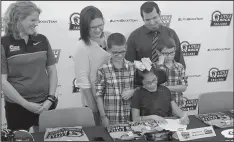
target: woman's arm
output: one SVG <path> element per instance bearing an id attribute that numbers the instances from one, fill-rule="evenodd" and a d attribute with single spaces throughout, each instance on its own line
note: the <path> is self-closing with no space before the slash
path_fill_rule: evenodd
<path id="1" fill-rule="evenodd" d="M 19 104 L 20 105 L 26 109 L 34 113 L 38 111 L 41 107 L 41 105 L 35 103 L 29 102 L 22 97 L 18 92 L 7 80 L 7 74 L 3 74 L 1 75 L 2 81 L 2 90 L 5 96 L 6 96 L 12 101 L 15 103 Z M 39 111 L 38 113 L 40 113 Z"/>
<path id="2" fill-rule="evenodd" d="M 47 66 L 46 70 L 47 68 L 47 70 L 49 81 L 49 95 L 55 96 L 56 91 L 57 87 L 58 78 L 57 77 L 57 70 L 55 64 L 53 65 Z M 43 110 L 49 110 L 49 109 L 52 104 L 53 103 L 49 100 L 46 100 L 43 104 Z"/>
<path id="3" fill-rule="evenodd" d="M 57 75 L 57 71 L 55 63 L 54 65 L 48 66 L 47 65 L 47 69 L 49 80 L 49 95 L 55 95 L 58 81 Z"/>
<path id="4" fill-rule="evenodd" d="M 97 112 L 97 110 L 96 103 L 93 102 L 95 102 L 93 93 L 94 89 L 95 88 L 91 89 L 91 83 L 89 78 L 90 68 L 89 59 L 88 54 L 85 48 L 89 48 L 87 47 L 79 47 L 85 45 L 79 44 L 76 52 L 74 57 L 75 71 L 76 81 L 77 85 L 81 88 L 84 96 L 87 103 L 88 107 L 92 109 L 92 111 Z"/>
<path id="5" fill-rule="evenodd" d="M 2 81 L 2 91 L 4 92 L 4 96 L 5 94 L 9 99 L 15 103 L 16 103 L 24 107 L 26 107 L 26 105 L 28 101 L 23 98 L 18 92 L 7 80 L 7 74 L 3 74 L 1 75 Z"/>

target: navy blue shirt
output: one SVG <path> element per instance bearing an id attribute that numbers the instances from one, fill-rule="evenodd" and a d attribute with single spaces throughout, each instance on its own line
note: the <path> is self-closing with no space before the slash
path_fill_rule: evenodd
<path id="1" fill-rule="evenodd" d="M 159 85 L 156 92 L 149 92 L 149 91 L 142 87 L 134 92 L 134 94 L 132 98 L 131 107 L 134 108 L 139 109 L 140 111 L 140 116 L 157 115 L 163 117 L 170 117 L 172 116 L 172 112 L 171 103 L 172 99 L 170 91 L 167 87 Z"/>

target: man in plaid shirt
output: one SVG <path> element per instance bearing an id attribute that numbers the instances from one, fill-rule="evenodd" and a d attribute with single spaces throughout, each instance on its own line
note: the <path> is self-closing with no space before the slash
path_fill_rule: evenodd
<path id="1" fill-rule="evenodd" d="M 135 69 L 134 64 L 124 59 L 126 51 L 126 39 L 122 34 L 118 33 L 114 33 L 109 36 L 107 41 L 108 49 L 107 51 L 111 54 L 111 58 L 108 63 L 103 65 L 97 72 L 97 79 L 95 84 L 96 88 L 96 100 L 99 111 L 101 118 L 102 124 L 105 126 L 117 124 L 125 123 L 130 120 L 130 113 L 131 109 L 130 105 L 132 96 L 134 92 L 134 81 Z"/>
<path id="2" fill-rule="evenodd" d="M 183 104 L 183 94 L 182 92 L 186 91 L 188 83 L 187 82 L 187 78 L 185 75 L 185 69 L 183 65 L 179 63 L 174 60 L 176 50 L 175 47 L 176 46 L 175 42 L 171 37 L 167 37 L 167 38 L 160 39 L 158 42 L 157 48 L 159 52 L 158 52 L 160 60 L 164 60 L 164 63 L 162 64 L 157 63 L 159 62 L 154 63 L 154 66 L 158 68 L 160 68 L 166 71 L 168 78 L 167 82 L 161 85 L 165 85 L 171 92 L 172 97 L 173 99 L 180 108 Z"/>

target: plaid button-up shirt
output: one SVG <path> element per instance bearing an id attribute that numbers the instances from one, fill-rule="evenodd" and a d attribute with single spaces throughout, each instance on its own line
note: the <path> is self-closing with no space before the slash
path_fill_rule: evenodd
<path id="1" fill-rule="evenodd" d="M 118 124 L 125 123 L 130 120 L 130 116 L 131 106 L 130 108 L 131 99 L 126 100 L 122 99 L 121 95 L 124 89 L 127 88 L 133 89 L 134 87 L 134 82 L 135 68 L 134 64 L 126 60 L 124 60 L 124 64 L 123 68 L 119 69 L 116 69 L 110 60 L 107 64 L 103 65 L 97 72 L 97 79 L 95 84 L 96 88 L 96 95 L 98 96 L 102 96 L 103 100 L 104 110 L 109 120 L 110 124 Z"/>
<path id="2" fill-rule="evenodd" d="M 173 61 L 173 65 L 174 64 L 170 69 L 165 66 L 165 65 L 161 67 L 160 68 L 165 70 L 167 74 L 168 78 L 167 82 L 166 82 L 161 85 L 168 86 L 185 85 L 187 86 L 188 84 L 187 80 L 187 76 L 185 74 L 185 69 L 183 65 L 175 61 Z M 172 98 L 176 103 L 180 108 L 183 104 L 183 93 L 181 92 L 177 92 L 171 91 Z M 155 64 L 153 65 L 157 67 L 157 65 Z"/>

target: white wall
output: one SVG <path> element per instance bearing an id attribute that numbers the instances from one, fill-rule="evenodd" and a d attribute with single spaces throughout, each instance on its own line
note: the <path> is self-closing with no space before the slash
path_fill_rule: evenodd
<path id="1" fill-rule="evenodd" d="M 161 9 L 162 15 L 171 15 L 170 27 L 176 31 L 181 41 L 187 41 L 191 44 L 200 44 L 200 49 L 197 56 L 185 56 L 189 86 L 184 94 L 189 100 L 190 104 L 194 101 L 196 106 L 196 100 L 191 100 L 192 99 L 197 99 L 200 93 L 204 92 L 219 91 L 233 91 L 233 55 L 233 19 L 232 17 L 230 26 L 220 26 L 212 27 L 210 26 L 212 13 L 217 10 L 224 14 L 232 14 L 233 8 L 233 2 L 229 1 L 170 1 L 157 1 Z M 105 30 L 112 32 L 118 32 L 122 33 L 128 37 L 131 32 L 143 24 L 143 22 L 140 16 L 140 7 L 143 1 L 71 1 L 67 2 L 63 1 L 34 1 L 43 11 L 40 16 L 40 20 L 54 20 L 54 23 L 43 23 L 39 24 L 38 29 L 39 32 L 47 36 L 53 49 L 59 49 L 61 50 L 58 64 L 57 65 L 59 84 L 57 92 L 60 102 L 59 100 L 58 108 L 81 106 L 80 93 L 72 93 L 74 74 L 74 66 L 72 58 L 68 57 L 73 55 L 76 49 L 75 45 L 79 37 L 79 31 L 69 31 L 69 25 L 70 21 L 69 18 L 72 13 L 77 12 L 79 13 L 85 6 L 92 5 L 98 7 L 102 12 L 105 18 Z M 209 71 L 212 67 L 218 68 L 220 70 L 229 70 L 226 81 L 220 82 L 207 82 Z M 137 22 L 110 22 L 110 20 L 120 20 L 122 19 L 135 19 Z M 2 13 L 4 13 L 6 9 L 11 2 L 7 1 L 2 1 Z M 208 49 L 215 49 L 219 47 L 219 51 L 208 51 Z M 195 109 L 188 112 L 191 114 L 197 113 Z M 188 18 L 194 18 L 198 20 L 185 20 Z M 229 50 L 221 50 L 225 48 L 229 48 Z M 2 105 L 4 119 L 4 108 Z M 181 17 L 182 21 L 177 20 Z M 4 123 L 2 126 L 6 126 Z"/>

